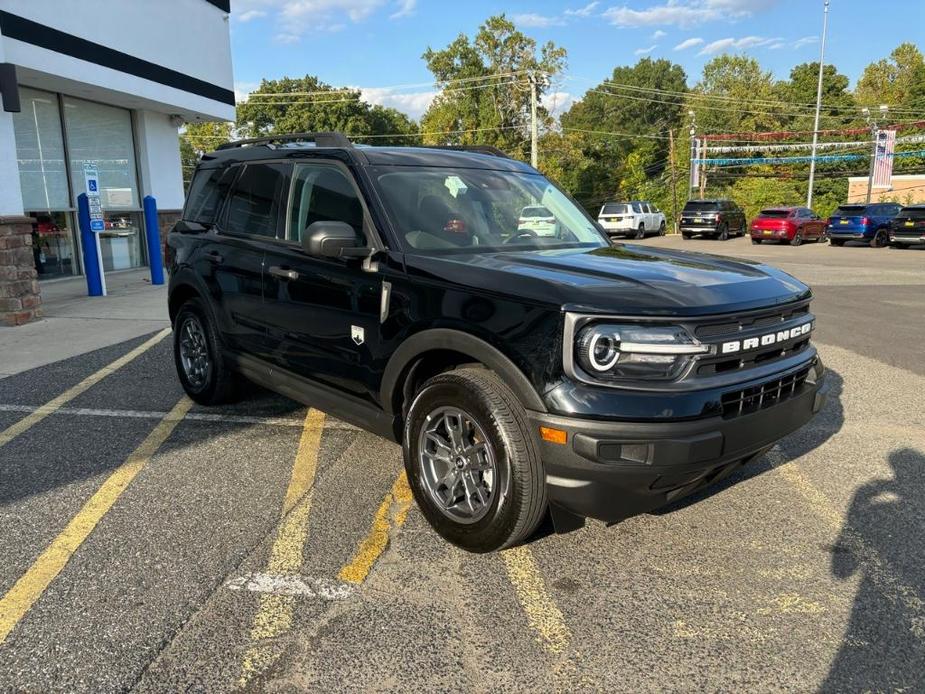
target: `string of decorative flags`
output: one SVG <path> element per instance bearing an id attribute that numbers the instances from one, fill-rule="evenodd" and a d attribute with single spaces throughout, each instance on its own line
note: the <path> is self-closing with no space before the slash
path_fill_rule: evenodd
<path id="1" fill-rule="evenodd" d="M 791 139 L 803 135 L 812 135 L 813 131 L 788 131 L 766 132 L 736 133 L 719 133 L 709 134 L 704 137 L 712 141 L 767 141 Z M 871 132 L 867 126 L 857 128 L 820 130 L 816 133 L 821 137 L 836 135 L 865 135 Z M 889 127 L 898 131 L 921 129 L 925 128 L 925 119 L 908 123 L 892 124 Z"/>
<path id="2" fill-rule="evenodd" d="M 852 153 L 843 154 L 818 155 L 814 157 L 810 155 L 786 157 L 719 158 L 698 158 L 693 160 L 694 164 L 718 166 L 733 166 L 772 165 L 810 163 L 815 157 L 816 162 L 826 162 L 849 161 L 865 159 L 871 159 L 872 153 Z M 896 158 L 925 155 L 925 149 L 915 151 L 895 152 L 879 155 Z"/>
<path id="3" fill-rule="evenodd" d="M 804 143 L 779 143 L 767 145 L 727 145 L 713 146 L 709 145 L 705 148 L 708 153 L 754 152 L 765 151 L 773 152 L 782 151 L 788 151 L 812 148 L 812 143 L 806 142 Z M 848 141 L 844 142 L 817 142 L 817 149 L 845 149 L 869 146 L 869 142 L 857 141 Z M 896 144 L 925 143 L 925 135 L 914 135 L 896 138 Z"/>

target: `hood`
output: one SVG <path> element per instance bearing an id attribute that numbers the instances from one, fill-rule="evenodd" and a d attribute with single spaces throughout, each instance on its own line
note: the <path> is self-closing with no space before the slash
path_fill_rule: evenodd
<path id="1" fill-rule="evenodd" d="M 571 249 L 451 254 L 439 256 L 406 256 L 409 272 L 498 294 L 511 295 L 538 303 L 555 304 L 568 310 L 595 313 L 664 315 L 698 315 L 746 310 L 781 304 L 809 296 L 809 287 L 787 274 L 767 265 L 712 255 L 674 251 L 637 245 L 620 245 L 595 249 Z"/>

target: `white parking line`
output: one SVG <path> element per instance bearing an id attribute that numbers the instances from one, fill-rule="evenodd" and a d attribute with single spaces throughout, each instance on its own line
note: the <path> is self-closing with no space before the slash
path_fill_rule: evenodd
<path id="1" fill-rule="evenodd" d="M 312 577 L 290 574 L 274 574 L 258 572 L 238 577 L 227 582 L 224 586 L 231 590 L 244 590 L 252 592 L 311 598 L 315 597 L 327 600 L 340 600 L 348 598 L 354 591 L 355 586 L 330 579 Z"/>
<path id="2" fill-rule="evenodd" d="M 258 417 L 252 416 L 204 413 L 193 412 L 186 415 L 186 421 L 251 424 L 302 428 L 305 418 L 277 417 Z M 149 411 L 110 409 L 80 408 L 60 408 L 51 415 L 94 416 L 120 418 L 162 419 L 167 413 L 159 411 Z M 10 412 L 31 413 L 39 410 L 43 406 L 36 406 L 5 404 L 0 404 L 0 412 Z M 325 426 L 329 429 L 358 430 L 355 426 L 329 418 Z"/>

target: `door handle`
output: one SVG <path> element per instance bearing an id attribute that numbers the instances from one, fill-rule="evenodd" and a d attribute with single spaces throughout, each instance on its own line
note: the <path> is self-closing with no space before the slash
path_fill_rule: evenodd
<path id="1" fill-rule="evenodd" d="M 217 251 L 212 250 L 208 252 L 205 257 L 207 261 L 214 263 L 219 264 L 223 262 L 223 256 Z"/>
<path id="2" fill-rule="evenodd" d="M 299 273 L 293 270 L 277 266 L 271 266 L 268 271 L 272 275 L 283 279 L 292 280 L 297 280 L 299 277 Z"/>

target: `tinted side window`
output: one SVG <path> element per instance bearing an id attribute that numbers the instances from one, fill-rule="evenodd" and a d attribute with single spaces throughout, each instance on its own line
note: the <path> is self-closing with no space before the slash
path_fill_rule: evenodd
<path id="1" fill-rule="evenodd" d="M 235 184 L 229 200 L 225 225 L 227 232 L 276 237 L 279 217 L 279 206 L 280 192 L 288 178 L 289 165 L 281 164 L 247 164 Z"/>
<path id="2" fill-rule="evenodd" d="M 236 172 L 236 168 L 227 167 L 219 169 L 207 169 L 197 171 L 191 183 L 183 216 L 183 220 L 206 224 L 212 224 Z"/>
<path id="3" fill-rule="evenodd" d="M 339 221 L 347 223 L 353 228 L 359 239 L 363 239 L 363 207 L 352 183 L 347 174 L 335 166 L 322 164 L 309 164 L 296 166 L 290 206 L 287 239 L 300 242 L 303 231 L 315 221 Z"/>
<path id="4" fill-rule="evenodd" d="M 633 211 L 637 213 L 641 213 L 643 211 L 642 208 L 641 204 L 637 202 L 636 202 L 632 204 L 633 210 Z"/>

